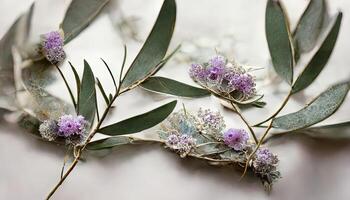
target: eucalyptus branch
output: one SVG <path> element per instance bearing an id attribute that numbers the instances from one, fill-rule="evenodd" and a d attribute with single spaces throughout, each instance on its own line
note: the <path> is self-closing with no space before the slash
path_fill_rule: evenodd
<path id="1" fill-rule="evenodd" d="M 259 141 L 258 140 L 253 129 L 250 125 L 246 118 L 243 115 L 240 110 L 238 106 L 231 102 L 230 102 L 235 111 L 246 125 L 254 139 L 254 140 L 257 145 Z"/>

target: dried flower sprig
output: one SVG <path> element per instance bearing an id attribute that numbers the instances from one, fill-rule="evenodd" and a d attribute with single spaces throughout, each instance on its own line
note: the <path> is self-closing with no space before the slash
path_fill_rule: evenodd
<path id="1" fill-rule="evenodd" d="M 235 129 L 233 128 L 227 129 L 222 117 L 219 112 L 214 112 L 208 109 L 204 110 L 200 109 L 195 116 L 186 110 L 184 109 L 172 114 L 162 125 L 162 129 L 158 132 L 159 136 L 164 143 L 166 147 L 177 153 L 183 158 L 187 156 L 209 161 L 210 164 L 219 165 L 234 165 L 243 170 L 245 165 L 248 161 L 248 168 L 258 176 L 262 181 L 266 189 L 270 190 L 273 183 L 274 182 L 281 177 L 280 173 L 277 169 L 278 163 L 278 159 L 276 155 L 271 153 L 267 148 L 258 147 L 249 138 L 247 132 L 243 129 Z M 215 127 L 215 131 L 206 131 L 204 127 Z M 257 151 L 251 160 L 249 158 L 254 150 L 256 147 Z M 210 120 L 202 120 L 206 119 Z"/>

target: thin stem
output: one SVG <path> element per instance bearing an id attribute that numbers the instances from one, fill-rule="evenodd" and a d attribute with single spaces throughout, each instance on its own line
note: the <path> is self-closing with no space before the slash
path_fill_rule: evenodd
<path id="1" fill-rule="evenodd" d="M 247 171 L 249 164 L 250 161 L 253 157 L 263 142 L 265 138 L 271 129 L 272 127 L 273 120 L 271 120 L 268 126 L 256 147 L 252 153 L 251 153 L 246 162 L 246 163 L 243 174 L 242 173 L 241 180 L 244 177 Z"/>
<path id="2" fill-rule="evenodd" d="M 115 87 L 116 89 L 117 87 L 116 82 L 112 72 L 107 63 L 101 58 L 100 59 L 102 60 L 106 67 L 112 79 L 113 83 Z"/>
<path id="3" fill-rule="evenodd" d="M 235 111 L 240 117 L 242 120 L 246 125 L 254 139 L 254 140 L 257 145 L 259 141 L 258 140 L 256 136 L 254 131 L 247 120 L 243 115 L 240 110 L 238 106 L 231 102 L 230 102 L 233 107 Z"/>
<path id="4" fill-rule="evenodd" d="M 73 94 L 70 87 L 69 86 L 69 85 L 65 77 L 60 69 L 56 64 L 55 66 L 56 68 L 59 72 L 62 78 L 63 79 L 66 86 L 68 90 L 73 104 L 76 109 L 76 107 L 77 105 Z"/>
<path id="5" fill-rule="evenodd" d="M 263 121 L 258 123 L 252 126 L 254 127 L 259 126 L 263 124 L 277 116 L 279 113 L 285 106 L 290 98 L 292 94 L 292 90 L 290 90 L 288 94 L 277 111 L 268 118 Z"/>
<path id="6" fill-rule="evenodd" d="M 91 132 L 88 137 L 86 141 L 83 145 L 82 147 L 77 150 L 77 154 L 74 160 L 71 165 L 60 180 L 50 192 L 46 198 L 46 200 L 50 199 L 60 186 L 65 180 L 75 167 L 79 161 L 80 158 L 83 150 L 84 150 L 93 137 L 97 132 L 102 124 L 102 123 L 106 117 L 111 107 L 115 100 L 118 96 L 118 93 L 116 93 L 113 98 L 110 102 L 105 110 L 100 120 L 96 126 Z"/>

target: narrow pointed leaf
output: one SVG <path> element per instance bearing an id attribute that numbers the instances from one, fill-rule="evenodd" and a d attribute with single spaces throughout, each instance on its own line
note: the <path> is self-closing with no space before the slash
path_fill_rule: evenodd
<path id="1" fill-rule="evenodd" d="M 75 78 L 77 91 L 77 97 L 79 96 L 81 84 L 80 78 L 75 68 L 71 63 L 72 62 L 69 62 L 71 69 L 73 72 Z M 80 99 L 76 100 L 79 101 L 79 100 Z"/>
<path id="2" fill-rule="evenodd" d="M 174 29 L 176 17 L 176 7 L 175 0 L 165 0 L 160 11 L 157 19 L 149 35 L 142 48 L 129 68 L 123 80 L 121 89 L 123 90 L 132 86 L 145 80 L 150 73 L 156 70 L 156 68 L 161 62 L 166 54 Z"/>
<path id="3" fill-rule="evenodd" d="M 293 73 L 294 61 L 292 45 L 291 41 L 291 37 L 288 20 L 280 2 L 275 0 L 268 0 L 266 11 L 265 22 L 266 36 L 269 49 L 273 65 L 276 72 L 280 77 L 286 81 L 291 85 L 293 80 Z"/>
<path id="4" fill-rule="evenodd" d="M 108 105 L 109 104 L 109 100 L 107 96 L 103 87 L 98 78 L 96 78 L 96 82 L 101 93 L 104 99 L 106 104 Z"/>
<path id="5" fill-rule="evenodd" d="M 78 108 L 78 114 L 83 115 L 88 122 L 92 123 L 95 115 L 96 110 L 95 106 L 94 106 L 96 102 L 95 85 L 95 79 L 92 71 L 90 66 L 89 65 L 85 59 L 84 62 L 84 70 L 81 85 L 79 97 Z"/>
<path id="6" fill-rule="evenodd" d="M 90 150 L 97 150 L 108 149 L 114 147 L 128 144 L 132 144 L 133 140 L 132 138 L 124 136 L 113 136 L 115 137 L 104 138 L 106 139 L 97 140 L 93 142 L 91 142 L 87 145 L 87 149 Z"/>
<path id="7" fill-rule="evenodd" d="M 70 4 L 66 13 L 63 21 L 61 25 L 62 30 L 63 29 L 65 36 L 65 43 L 69 42 L 74 38 L 90 24 L 96 16 L 100 13 L 102 9 L 109 1 L 110 0 L 72 0 L 71 4 Z"/>
<path id="8" fill-rule="evenodd" d="M 305 107 L 299 111 L 282 116 L 276 118 L 273 122 L 273 127 L 282 129 L 291 130 L 296 130 L 308 127 L 322 121 L 332 115 L 340 106 L 344 100 L 349 90 L 349 82 L 341 83 L 333 86 L 328 89 L 322 93 Z"/>
<path id="9" fill-rule="evenodd" d="M 346 122 L 335 124 L 328 125 L 316 127 L 309 128 L 304 130 L 300 130 L 301 133 L 304 133 L 313 137 L 321 138 L 334 139 L 349 139 L 350 137 L 350 121 Z"/>
<path id="10" fill-rule="evenodd" d="M 195 87 L 170 79 L 162 77 L 149 77 L 146 81 L 141 84 L 141 86 L 147 90 L 162 93 L 178 96 L 185 97 L 189 97 L 196 98 L 201 97 L 208 96 L 211 94 L 207 90 Z"/>
<path id="11" fill-rule="evenodd" d="M 342 20 L 342 13 L 339 13 L 334 24 L 333 25 L 327 36 L 318 50 L 314 56 L 294 83 L 292 91 L 294 93 L 296 93 L 304 89 L 310 85 L 317 77 L 321 72 L 327 63 L 335 46 Z"/>
<path id="12" fill-rule="evenodd" d="M 328 16 L 326 2 L 325 0 L 310 0 L 310 2 L 302 15 L 294 32 L 293 37 L 295 46 L 299 54 L 306 52 L 308 52 L 314 48 L 322 30 L 323 29 L 324 21 L 327 20 L 327 14 Z"/>
<path id="13" fill-rule="evenodd" d="M 155 109 L 140 115 L 127 119 L 124 120 L 111 125 L 101 128 L 98 132 L 108 135 L 119 135 L 136 133 L 152 127 L 158 124 L 168 117 L 168 116 L 174 109 L 176 105 L 177 101 L 173 101 L 171 102 L 163 105 Z"/>

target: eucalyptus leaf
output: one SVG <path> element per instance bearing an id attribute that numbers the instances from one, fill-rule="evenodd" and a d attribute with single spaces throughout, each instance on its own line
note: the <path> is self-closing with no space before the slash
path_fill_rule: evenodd
<path id="1" fill-rule="evenodd" d="M 349 82 L 341 83 L 333 86 L 328 89 L 322 93 L 305 107 L 299 111 L 282 116 L 276 118 L 273 122 L 272 126 L 276 128 L 290 130 L 296 130 L 308 127 L 312 125 L 322 121 L 332 115 L 340 106 L 346 97 L 349 90 Z"/>
<path id="2" fill-rule="evenodd" d="M 339 32 L 340 27 L 341 25 L 342 17 L 342 13 L 340 12 L 337 17 L 334 24 L 333 25 L 327 36 L 324 40 L 322 44 L 316 53 L 308 64 L 303 71 L 299 76 L 295 82 L 293 86 L 292 93 L 296 93 L 304 89 L 310 85 L 317 77 L 321 72 L 328 61 L 334 48 Z"/>
<path id="3" fill-rule="evenodd" d="M 63 29 L 65 37 L 65 44 L 66 44 L 76 37 L 79 33 L 85 29 L 101 11 L 104 6 L 110 1 L 108 0 L 72 0 L 71 4 L 70 4 L 66 13 L 63 21 L 61 25 L 62 30 Z"/>
<path id="4" fill-rule="evenodd" d="M 199 156 L 205 156 L 209 155 L 218 154 L 225 152 L 231 149 L 226 145 L 222 143 L 212 142 L 208 142 L 210 143 L 206 143 L 199 145 L 194 149 L 195 153 L 199 154 Z"/>
<path id="5" fill-rule="evenodd" d="M 196 98 L 201 97 L 208 96 L 211 94 L 207 90 L 191 86 L 168 78 L 154 76 L 156 77 L 149 77 L 146 81 L 141 84 L 141 87 L 145 89 L 150 91 L 168 94 L 177 96 L 186 97 Z"/>
<path id="6" fill-rule="evenodd" d="M 163 59 L 166 54 L 174 29 L 176 18 L 176 5 L 175 0 L 165 0 L 160 11 L 157 19 L 153 27 L 151 32 L 145 42 L 142 48 L 129 68 L 122 82 L 122 90 L 132 87 L 143 81 L 155 71 L 162 62 Z"/>
<path id="7" fill-rule="evenodd" d="M 168 117 L 174 109 L 176 105 L 177 101 L 173 101 L 171 102 L 163 105 L 155 109 L 145 113 L 124 120 L 111 125 L 109 125 L 98 130 L 98 132 L 108 135 L 119 135 L 136 133 L 152 127 L 158 124 Z"/>
<path id="8" fill-rule="evenodd" d="M 92 124 L 93 122 L 96 111 L 95 105 L 96 103 L 95 82 L 95 78 L 90 66 L 86 60 L 84 60 L 84 70 L 81 85 L 80 92 L 78 98 L 78 105 L 77 109 L 79 114 L 85 117 L 86 120 Z"/>
<path id="9" fill-rule="evenodd" d="M 132 138 L 124 136 L 116 136 L 107 138 L 99 140 L 98 140 L 88 143 L 87 147 L 85 147 L 89 150 L 97 150 L 108 149 L 114 147 L 128 144 L 132 144 L 133 140 Z"/>
<path id="10" fill-rule="evenodd" d="M 345 122 L 336 124 L 327 125 L 316 127 L 309 128 L 304 130 L 300 130 L 300 132 L 304 133 L 310 136 L 317 138 L 337 139 L 350 139 L 350 121 L 347 121 L 349 122 Z"/>
<path id="11" fill-rule="evenodd" d="M 322 31 L 324 23 L 327 19 L 328 14 L 327 9 L 326 0 L 310 0 L 309 4 L 302 15 L 294 32 L 293 37 L 296 50 L 298 54 L 311 51 L 315 46 L 318 39 Z"/>
<path id="12" fill-rule="evenodd" d="M 289 28 L 289 24 L 287 16 L 283 9 L 280 1 L 272 0 L 268 0 L 266 11 L 265 21 L 266 37 L 272 61 L 275 70 L 277 74 L 291 85 L 293 81 L 293 77 L 294 57 L 293 49 L 291 41 L 291 36 Z"/>

